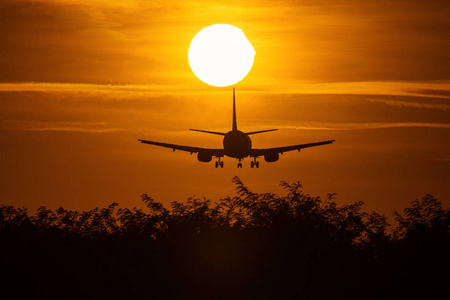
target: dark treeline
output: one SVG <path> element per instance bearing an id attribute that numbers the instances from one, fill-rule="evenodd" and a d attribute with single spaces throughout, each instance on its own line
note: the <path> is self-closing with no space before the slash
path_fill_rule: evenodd
<path id="1" fill-rule="evenodd" d="M 389 225 L 384 215 L 362 212 L 363 202 L 339 206 L 334 200 L 335 194 L 329 194 L 325 200 L 302 193 L 302 185 L 282 183 L 287 192 L 286 196 L 252 193 L 239 179 L 234 177 L 239 196 L 226 198 L 214 203 L 208 200 L 189 199 L 185 202 L 172 202 L 170 210 L 146 195 L 141 196 L 148 210 L 120 208 L 115 202 L 106 208 L 81 212 L 62 209 L 52 210 L 42 207 L 31 217 L 25 208 L 0 205 L 0 268 L 2 275 L 0 299 L 40 298 L 51 299 L 181 299 L 191 298 L 202 299 L 409 299 L 450 299 L 449 257 L 450 253 L 450 212 L 431 194 L 415 201 L 401 213 L 394 212 L 397 226 Z"/>

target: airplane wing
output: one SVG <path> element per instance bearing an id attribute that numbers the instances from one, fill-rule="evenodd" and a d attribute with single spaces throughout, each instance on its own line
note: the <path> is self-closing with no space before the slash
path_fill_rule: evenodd
<path id="1" fill-rule="evenodd" d="M 192 153 L 197 153 L 202 151 L 206 151 L 215 157 L 223 157 L 224 155 L 224 149 L 216 149 L 197 147 L 186 146 L 167 143 L 164 143 L 152 141 L 137 139 L 142 143 L 159 146 L 169 148 L 173 150 L 173 151 L 177 150 L 184 151 Z"/>
<path id="2" fill-rule="evenodd" d="M 277 154 L 286 152 L 296 150 L 300 151 L 302 149 L 312 147 L 329 144 L 333 143 L 336 140 L 328 140 L 330 141 L 325 141 L 312 143 L 295 145 L 289 146 L 271 148 L 261 149 L 251 149 L 251 153 L 250 155 L 251 157 L 255 157 L 262 156 L 268 154 Z"/>

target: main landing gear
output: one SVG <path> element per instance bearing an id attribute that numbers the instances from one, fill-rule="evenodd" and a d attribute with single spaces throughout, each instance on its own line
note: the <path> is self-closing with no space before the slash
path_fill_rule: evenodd
<path id="1" fill-rule="evenodd" d="M 254 157 L 254 161 L 251 162 L 251 168 L 255 168 L 253 167 L 259 168 L 259 161 L 255 160 L 258 158 L 256 157 Z"/>
<path id="2" fill-rule="evenodd" d="M 251 161 L 251 168 L 255 168 L 253 167 L 259 168 L 259 161 L 257 161 L 257 156 L 256 158 L 255 156 L 253 161 Z M 240 158 L 238 159 L 239 161 L 237 165 L 238 168 L 242 168 L 243 166 L 243 165 L 241 161 L 242 159 Z"/>
<path id="3" fill-rule="evenodd" d="M 218 157 L 218 161 L 215 162 L 215 168 L 218 168 L 220 166 L 222 169 L 224 164 L 223 161 L 220 160 L 220 157 Z"/>
<path id="4" fill-rule="evenodd" d="M 243 166 L 241 162 L 241 158 L 239 158 L 239 161 L 237 166 L 238 168 L 242 168 Z"/>
<path id="5" fill-rule="evenodd" d="M 251 165 L 250 163 L 251 168 L 259 168 L 259 161 L 257 161 L 257 157 L 254 157 L 253 161 L 251 161 Z M 224 164 L 220 157 L 218 157 L 218 161 L 215 162 L 215 168 L 219 168 L 217 167 L 223 168 Z M 238 162 L 237 167 L 239 168 L 243 168 L 242 159 L 243 158 L 238 158 Z"/>

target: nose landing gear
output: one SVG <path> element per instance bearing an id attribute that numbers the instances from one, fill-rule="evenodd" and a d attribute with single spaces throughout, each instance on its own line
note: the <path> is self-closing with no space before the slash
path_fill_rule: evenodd
<path id="1" fill-rule="evenodd" d="M 237 165 L 238 168 L 242 168 L 243 166 L 241 162 L 241 158 L 239 158 L 239 161 Z"/>

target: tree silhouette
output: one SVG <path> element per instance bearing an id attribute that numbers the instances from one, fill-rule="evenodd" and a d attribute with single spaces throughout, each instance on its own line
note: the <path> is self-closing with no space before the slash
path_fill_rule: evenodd
<path id="1" fill-rule="evenodd" d="M 254 193 L 237 177 L 233 177 L 238 196 L 224 198 L 214 202 L 207 199 L 190 198 L 183 202 L 173 201 L 168 208 L 145 194 L 140 197 L 148 209 L 120 208 L 116 202 L 106 207 L 80 212 L 59 208 L 54 211 L 41 206 L 34 215 L 29 216 L 27 209 L 4 205 L 0 205 L 0 268 L 6 277 L 2 284 L 2 295 L 7 298 L 36 297 L 51 299 L 100 298 L 138 298 L 255 299 L 306 299 L 342 298 L 351 299 L 402 299 L 415 296 L 439 299 L 449 299 L 450 211 L 430 194 L 414 202 L 401 213 L 395 212 L 396 227 L 391 227 L 385 215 L 364 212 L 362 202 L 340 206 L 336 201 L 336 194 L 330 194 L 324 199 L 305 194 L 300 183 L 280 183 L 287 193 L 284 197 L 269 193 Z"/>

